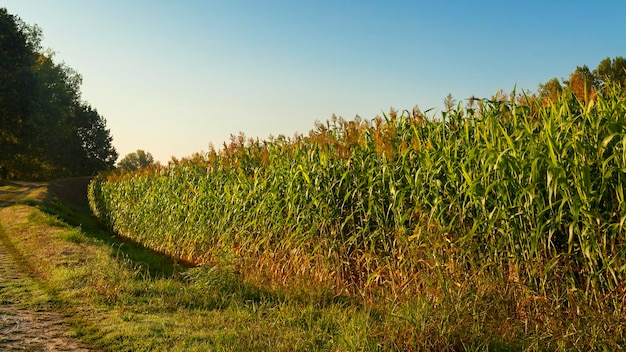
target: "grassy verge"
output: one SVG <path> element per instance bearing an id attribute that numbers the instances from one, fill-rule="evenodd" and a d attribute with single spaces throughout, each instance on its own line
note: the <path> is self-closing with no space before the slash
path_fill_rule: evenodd
<path id="1" fill-rule="evenodd" d="M 450 261 L 445 266 L 425 267 L 419 278 L 422 292 L 400 302 L 383 298 L 339 295 L 318 287 L 272 286 L 253 278 L 245 278 L 232 266 L 225 262 L 208 267 L 190 267 L 115 237 L 102 229 L 79 202 L 59 202 L 61 191 L 52 184 L 47 191 L 0 210 L 0 237 L 35 280 L 24 284 L 37 290 L 23 290 L 18 283 L 10 292 L 31 306 L 44 305 L 55 308 L 68 317 L 77 336 L 98 350 L 133 351 L 163 350 L 180 351 L 270 351 L 455 350 L 616 350 L 624 348 L 626 319 L 624 305 L 618 292 L 599 304 L 581 293 L 563 288 L 569 286 L 547 285 L 541 290 L 520 283 L 513 272 L 495 272 L 488 267 L 467 272 Z"/>
<path id="2" fill-rule="evenodd" d="M 365 349 L 371 341 L 366 337 L 367 331 L 352 331 L 344 337 L 341 325 L 358 326 L 357 321 L 369 318 L 369 313 L 343 299 L 326 296 L 322 293 L 311 296 L 303 294 L 287 297 L 284 292 L 272 292 L 242 281 L 233 268 L 217 265 L 210 268 L 194 268 L 170 260 L 151 251 L 121 240 L 104 231 L 79 207 L 69 206 L 49 197 L 50 193 L 22 200 L 18 204 L 0 209 L 1 236 L 23 267 L 30 272 L 45 293 L 45 302 L 68 316 L 78 336 L 95 348 L 108 350 L 329 350 L 334 348 Z M 16 288 L 10 293 L 22 299 L 36 302 L 27 291 L 21 292 Z"/>

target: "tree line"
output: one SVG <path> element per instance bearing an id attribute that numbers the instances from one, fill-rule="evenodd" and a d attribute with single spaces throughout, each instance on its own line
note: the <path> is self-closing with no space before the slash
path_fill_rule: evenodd
<path id="1" fill-rule="evenodd" d="M 608 57 L 602 60 L 595 69 L 591 70 L 587 65 L 579 66 L 570 74 L 568 79 L 563 79 L 553 78 L 542 84 L 539 84 L 538 97 L 544 101 L 555 101 L 562 93 L 565 89 L 569 89 L 578 99 L 585 100 L 593 99 L 606 85 L 609 82 L 623 86 L 626 86 L 626 59 L 620 56 L 613 58 Z"/>
<path id="2" fill-rule="evenodd" d="M 63 63 L 55 63 L 53 51 L 42 49 L 42 32 L 39 26 L 26 24 L 18 17 L 9 13 L 6 8 L 0 8 L 0 178 L 25 179 L 50 179 L 63 177 L 93 175 L 103 170 L 113 168 L 118 155 L 112 144 L 112 137 L 104 119 L 94 108 L 81 99 L 80 86 L 83 80 L 78 73 Z"/>
<path id="3" fill-rule="evenodd" d="M 586 65 L 576 67 L 567 78 L 552 78 L 544 83 L 540 83 L 536 92 L 529 90 L 507 92 L 501 89 L 487 100 L 496 101 L 511 101 L 521 105 L 544 106 L 556 101 L 564 94 L 571 94 L 580 101 L 591 102 L 595 100 L 599 94 L 612 94 L 611 90 L 615 88 L 626 87 L 626 59 L 620 56 L 612 58 L 608 57 L 600 61 L 597 67 L 592 70 Z M 462 108 L 461 103 L 454 98 L 451 93 L 443 99 L 444 108 L 443 112 L 444 116 L 453 110 Z M 480 116 L 485 103 L 473 95 L 467 101 L 466 108 Z"/>

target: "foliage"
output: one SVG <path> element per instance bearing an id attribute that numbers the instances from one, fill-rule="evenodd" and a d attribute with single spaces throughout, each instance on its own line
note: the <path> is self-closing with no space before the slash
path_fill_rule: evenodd
<path id="1" fill-rule="evenodd" d="M 147 167 L 154 164 L 154 159 L 151 153 L 140 150 L 135 151 L 137 152 L 130 153 L 125 156 L 117 165 L 119 169 L 127 171 L 136 171 L 141 168 Z"/>
<path id="2" fill-rule="evenodd" d="M 569 75 L 569 80 L 562 79 L 563 85 L 573 92 L 576 97 L 581 100 L 593 100 L 598 91 L 610 87 L 606 82 L 612 82 L 612 84 L 622 86 L 626 85 L 626 60 L 622 57 L 615 57 L 613 60 L 608 57 L 600 62 L 595 70 L 590 70 L 587 65 L 579 66 Z M 538 93 L 539 97 L 544 103 L 553 102 L 557 100 L 563 91 L 563 87 L 558 78 L 553 78 L 545 83 L 539 85 Z"/>
<path id="3" fill-rule="evenodd" d="M 538 94 L 540 98 L 544 100 L 555 101 L 560 97 L 563 91 L 563 87 L 557 78 L 553 78 L 543 84 L 539 84 Z"/>
<path id="4" fill-rule="evenodd" d="M 93 349 L 116 351 L 301 351 L 472 351 L 476 350 L 531 351 L 556 350 L 623 350 L 626 345 L 626 320 L 624 302 L 611 296 L 599 303 L 565 285 L 557 285 L 544 292 L 516 280 L 513 272 L 491 270 L 487 263 L 478 270 L 468 270 L 454 262 L 428 267 L 415 275 L 425 288 L 402 300 L 385 297 L 377 302 L 368 302 L 357 296 L 333 293 L 310 283 L 290 288 L 279 285 L 267 288 L 258 277 L 247 277 L 235 266 L 224 261 L 202 267 L 191 267 L 158 255 L 141 246 L 104 232 L 83 208 L 73 207 L 84 202 L 58 202 L 79 198 L 73 184 L 83 188 L 83 178 L 57 181 L 48 185 L 53 194 L 38 194 L 35 199 L 20 201 L 33 206 L 16 205 L 0 209 L 0 240 L 34 280 L 29 283 L 10 274 L 0 277 L 0 301 L 43 311 L 57 310 L 70 321 L 76 334 Z"/>
<path id="5" fill-rule="evenodd" d="M 451 272 L 488 270 L 511 272 L 511 279 L 544 293 L 555 285 L 582 292 L 597 302 L 619 291 L 626 279 L 624 251 L 624 183 L 626 179 L 626 105 L 623 88 L 613 84 L 591 101 L 579 100 L 572 90 L 566 90 L 558 100 L 546 106 L 537 101 L 525 105 L 508 100 L 482 100 L 480 114 L 474 109 L 458 109 L 447 113 L 444 120 L 427 119 L 418 110 L 368 121 L 335 119 L 319 125 L 308 135 L 262 141 L 235 137 L 222 149 L 162 167 L 147 168 L 133 174 L 102 175 L 90 184 L 91 209 L 116 231 L 154 249 L 197 263 L 210 263 L 226 258 L 251 275 L 266 277 L 269 282 L 290 284 L 315 283 L 340 292 L 355 292 L 370 298 L 382 292 L 397 298 L 417 293 L 425 287 L 417 274 L 442 265 Z"/>
<path id="6" fill-rule="evenodd" d="M 112 139 L 104 119 L 90 106 L 81 100 L 80 93 L 81 76 L 63 63 L 59 64 L 53 61 L 54 54 L 41 48 L 41 30 L 35 26 L 28 26 L 17 17 L 9 14 L 6 9 L 0 7 L 0 89 L 0 146 L 2 150 L 0 157 L 0 178 L 41 179 L 74 175 L 92 175 L 112 167 L 117 159 L 117 154 L 111 143 Z"/>
<path id="7" fill-rule="evenodd" d="M 617 57 L 613 59 L 607 57 L 601 61 L 593 73 L 601 83 L 602 82 L 610 81 L 618 83 L 622 85 L 626 85 L 626 59 L 622 57 Z"/>
<path id="8" fill-rule="evenodd" d="M 596 93 L 597 89 L 599 85 L 599 81 L 592 71 L 585 65 L 581 66 L 583 67 L 577 66 L 575 71 L 571 73 L 569 81 L 566 81 L 569 87 L 577 98 L 583 100 L 588 100 L 593 99 Z"/>

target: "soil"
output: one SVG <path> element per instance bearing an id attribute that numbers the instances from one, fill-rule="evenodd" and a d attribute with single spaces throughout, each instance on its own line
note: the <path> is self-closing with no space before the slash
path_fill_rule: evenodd
<path id="1" fill-rule="evenodd" d="M 0 350 L 5 351 L 90 351 L 78 339 L 72 336 L 70 328 L 66 324 L 65 319 L 58 313 L 50 309 L 36 310 L 24 308 L 23 304 L 5 298 L 0 300 Z M 0 292 L 9 286 L 13 286 L 28 277 L 27 273 L 23 270 L 1 240 L 0 242 Z M 14 201 L 18 199 L 20 195 L 30 191 L 37 187 L 41 187 L 41 184 L 25 183 L 19 183 L 24 187 L 19 191 L 9 195 L 5 192 L 0 190 L 0 207 L 8 206 Z"/>

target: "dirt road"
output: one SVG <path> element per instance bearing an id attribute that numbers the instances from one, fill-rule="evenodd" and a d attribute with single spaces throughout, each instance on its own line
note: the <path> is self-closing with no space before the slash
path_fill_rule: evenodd
<path id="1" fill-rule="evenodd" d="M 44 184 L 35 182 L 8 182 L 4 181 L 3 183 L 0 183 L 0 207 L 4 207 L 13 204 L 25 195 L 30 192 L 36 189 L 44 186 Z"/>
<path id="2" fill-rule="evenodd" d="M 28 290 L 41 291 L 30 277 L 22 270 L 0 237 L 0 351 L 89 351 L 89 349 L 83 346 L 78 339 L 72 337 L 69 329 L 65 324 L 62 316 L 50 309 L 31 309 L 25 308 L 23 302 L 15 301 L 11 294 L 12 290 Z M 0 207 L 5 208 L 18 200 L 26 193 L 43 185 L 34 183 L 20 183 L 0 187 Z M 28 292 L 31 294 L 45 296 L 45 292 Z M 2 229 L 0 223 L 0 236 Z"/>

